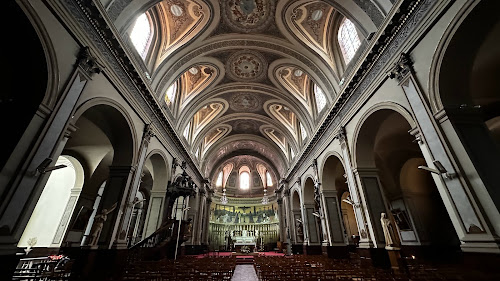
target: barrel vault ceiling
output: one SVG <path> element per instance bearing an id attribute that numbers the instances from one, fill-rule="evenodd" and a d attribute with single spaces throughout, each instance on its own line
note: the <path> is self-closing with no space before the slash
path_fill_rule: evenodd
<path id="1" fill-rule="evenodd" d="M 150 24 L 151 37 L 147 43 L 144 54 L 134 53 L 147 75 L 165 114 L 197 164 L 203 176 L 214 179 L 223 166 L 230 162 L 236 165 L 256 166 L 257 162 L 267 166 L 276 181 L 283 177 L 321 123 L 337 96 L 346 66 L 339 53 L 336 31 L 349 10 L 337 2 L 345 2 L 352 6 L 356 1 L 318 1 L 222 0 L 218 1 L 202 0 L 124 1 L 116 0 L 107 7 L 108 13 L 130 48 L 134 50 L 130 35 L 139 16 L 145 14 Z M 355 25 L 361 40 L 367 34 L 376 30 L 376 26 L 358 6 L 352 13 L 359 12 L 361 20 L 349 17 Z"/>

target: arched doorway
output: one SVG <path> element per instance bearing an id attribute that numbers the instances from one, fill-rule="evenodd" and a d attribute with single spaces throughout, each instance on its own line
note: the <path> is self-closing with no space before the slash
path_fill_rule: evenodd
<path id="1" fill-rule="evenodd" d="M 457 20 L 459 27 L 454 26 L 443 41 L 443 48 L 437 61 L 435 80 L 436 85 L 435 110 L 444 109 L 445 114 L 441 115 L 450 118 L 441 125 L 448 130 L 455 130 L 456 136 L 448 133 L 450 143 L 460 142 L 469 157 L 463 157 L 462 164 L 467 173 L 472 170 L 479 175 L 491 198 L 496 206 L 496 217 L 500 208 L 500 192 L 498 188 L 498 160 L 500 156 L 500 82 L 498 78 L 500 74 L 500 20 L 495 12 L 500 8 L 500 2 L 492 0 L 473 1 L 468 8 L 469 13 L 461 14 Z M 492 205 L 481 196 L 477 195 L 484 205 Z"/>
<path id="2" fill-rule="evenodd" d="M 421 150 L 416 142 L 408 132 L 411 128 L 407 120 L 400 114 L 395 111 L 387 109 L 382 109 L 371 114 L 364 122 L 359 131 L 356 144 L 356 153 L 357 169 L 366 197 L 375 241 L 380 248 L 385 246 L 384 237 L 380 221 L 381 213 L 386 213 L 396 228 L 399 242 L 403 248 L 413 251 L 443 249 L 443 247 L 449 247 L 453 249 L 459 245 L 458 238 L 436 186 L 429 172 L 418 169 L 419 165 L 426 165 Z"/>
<path id="3" fill-rule="evenodd" d="M 58 158 L 56 166 L 63 165 L 66 167 L 52 171 L 27 225 L 19 242 L 17 247 L 26 247 L 30 246 L 34 248 L 44 247 L 42 248 L 60 247 L 70 219 L 83 186 L 84 178 L 84 173 L 83 168 L 79 161 L 73 157 L 65 155 Z"/>
<path id="4" fill-rule="evenodd" d="M 350 202 L 349 191 L 347 184 L 346 178 L 344 177 L 345 173 L 343 166 L 339 158 L 335 156 L 329 156 L 323 167 L 322 176 L 322 190 L 325 200 L 328 230 L 330 235 L 330 240 L 332 244 L 354 244 L 359 235 L 352 205 L 345 202 Z"/>

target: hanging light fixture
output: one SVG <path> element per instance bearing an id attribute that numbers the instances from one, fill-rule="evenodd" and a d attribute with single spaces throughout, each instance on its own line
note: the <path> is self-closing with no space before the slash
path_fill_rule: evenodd
<path id="1" fill-rule="evenodd" d="M 263 197 L 261 201 L 263 205 L 265 205 L 269 203 L 269 199 L 267 195 L 267 173 L 268 172 L 264 173 L 264 193 Z"/>
<path id="2" fill-rule="evenodd" d="M 223 188 L 223 194 L 221 198 L 220 199 L 221 203 L 225 205 L 226 204 L 228 203 L 228 199 L 226 195 L 226 188 Z"/>
<path id="3" fill-rule="evenodd" d="M 267 195 L 267 191 L 268 190 L 264 189 L 264 195 L 261 202 L 262 202 L 263 205 L 265 205 L 269 203 L 269 199 Z"/>

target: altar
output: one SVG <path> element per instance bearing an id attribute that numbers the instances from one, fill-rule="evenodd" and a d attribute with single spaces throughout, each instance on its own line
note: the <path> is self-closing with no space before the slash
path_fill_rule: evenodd
<path id="1" fill-rule="evenodd" d="M 255 251 L 258 234 L 258 230 L 252 231 L 254 230 L 236 230 L 231 232 L 231 238 L 233 242 L 233 249 L 237 252 L 241 252 L 241 247 L 246 246 L 250 247 L 249 248 L 251 252 Z"/>

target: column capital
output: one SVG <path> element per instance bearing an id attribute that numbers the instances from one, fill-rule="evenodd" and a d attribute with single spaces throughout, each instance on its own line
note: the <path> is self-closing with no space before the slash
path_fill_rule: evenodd
<path id="1" fill-rule="evenodd" d="M 90 77 L 95 74 L 99 74 L 100 73 L 102 68 L 101 64 L 97 62 L 96 58 L 91 54 L 90 49 L 87 45 L 80 50 L 80 51 L 78 55 L 77 62 L 77 66 L 80 67 L 83 72 Z"/>
<path id="2" fill-rule="evenodd" d="M 402 83 L 408 76 L 411 72 L 412 71 L 413 63 L 410 57 L 407 53 L 401 53 L 399 60 L 397 61 L 388 73 L 388 77 L 392 79 L 396 79 L 399 83 Z"/>
<path id="3" fill-rule="evenodd" d="M 156 136 L 155 135 L 153 131 L 153 128 L 151 124 L 146 124 L 144 128 L 143 139 L 144 141 L 149 143 L 152 137 Z"/>
<path id="4" fill-rule="evenodd" d="M 345 131 L 345 126 L 341 126 L 337 132 L 336 136 L 334 137 L 338 139 L 341 145 L 342 146 L 346 145 L 347 141 L 346 130 Z"/>

